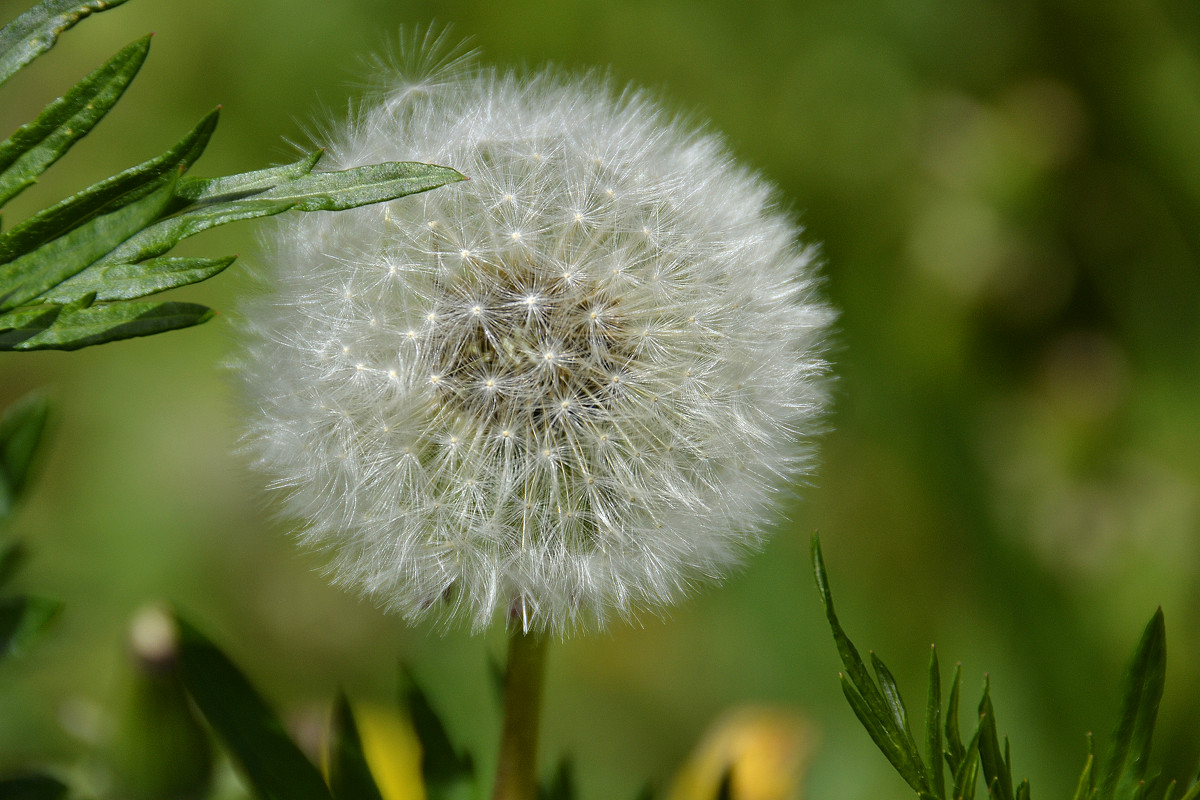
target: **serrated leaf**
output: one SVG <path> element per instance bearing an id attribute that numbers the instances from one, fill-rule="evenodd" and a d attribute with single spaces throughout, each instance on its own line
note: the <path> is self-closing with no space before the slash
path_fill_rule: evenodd
<path id="1" fill-rule="evenodd" d="M 136 262 L 162 254 L 184 239 L 208 229 L 236 221 L 271 216 L 290 210 L 309 211 L 339 211 L 422 192 L 464 179 L 457 171 L 444 167 L 408 162 L 389 162 L 382 164 L 334 172 L 308 173 L 276 184 L 252 195 L 230 200 L 205 200 L 187 208 L 137 234 L 103 259 L 100 264 Z"/>
<path id="2" fill-rule="evenodd" d="M 1166 653 L 1164 616 L 1160 607 L 1148 622 L 1125 675 L 1122 708 L 1098 786 L 1098 797 L 1102 800 L 1111 800 L 1125 796 L 1145 777 L 1156 717 L 1164 686 Z"/>
<path id="3" fill-rule="evenodd" d="M 27 303 L 49 289 L 78 273 L 134 234 L 155 220 L 172 199 L 172 185 L 168 183 L 144 198 L 104 215 L 99 216 L 8 264 L 0 265 L 0 312 L 11 310 Z"/>
<path id="4" fill-rule="evenodd" d="M 114 213 L 167 186 L 177 184 L 181 173 L 189 169 L 202 154 L 213 134 L 219 119 L 219 109 L 207 115 L 178 142 L 162 154 L 101 181 L 39 212 L 0 236 L 0 262 L 12 261 L 48 244 L 101 215 Z M 157 211 L 140 225 L 125 234 L 125 238 L 150 224 L 164 214 L 176 211 L 180 204 L 178 197 L 168 194 Z M 93 261 L 121 242 L 124 238 L 115 240 L 93 257 Z M 0 267 L 0 277 L 6 273 L 7 267 Z M 0 294 L 5 290 L 0 282 Z"/>
<path id="5" fill-rule="evenodd" d="M 42 774 L 28 774 L 0 779 L 0 797 L 4 800 L 63 800 L 67 795 L 69 790 L 68 786 L 55 778 Z"/>
<path id="6" fill-rule="evenodd" d="M 285 731 L 278 718 L 242 673 L 219 648 L 185 620 L 179 618 L 179 666 L 184 683 L 196 704 L 242 770 L 255 794 L 263 800 L 331 800 L 331 796 L 318 770 L 302 753 Z"/>
<path id="7" fill-rule="evenodd" d="M 404 671 L 404 702 L 422 749 L 422 773 L 430 799 L 451 793 L 458 785 L 474 782 L 474 764 L 469 755 L 460 754 L 451 741 L 445 727 L 423 691 L 411 674 Z"/>
<path id="8" fill-rule="evenodd" d="M 65 306 L 46 304 L 60 310 L 55 316 L 41 319 L 50 321 L 28 324 L 23 328 L 6 330 L 7 315 L 0 315 L 0 350 L 75 350 L 83 347 L 189 327 L 208 321 L 215 313 L 208 307 L 194 303 L 151 301 L 125 301 L 87 305 L 85 297 L 82 303 Z"/>
<path id="9" fill-rule="evenodd" d="M 87 268 L 78 274 L 39 296 L 38 301 L 57 303 L 68 303 L 84 295 L 95 293 L 97 301 L 106 301 L 136 299 L 159 292 L 204 281 L 220 273 L 236 260 L 236 255 L 220 258 L 160 257 L 133 264 L 115 264 Z"/>
<path id="10" fill-rule="evenodd" d="M 933 796 L 940 799 L 945 797 L 945 782 L 943 768 L 943 745 L 941 711 L 941 691 L 940 670 L 935 647 L 931 647 L 930 660 L 928 670 L 928 683 L 926 709 L 925 755 L 932 782 Z"/>
<path id="11" fill-rule="evenodd" d="M 0 29 L 0 84 L 6 82 L 17 70 L 54 45 L 59 35 L 90 14 L 104 11 L 122 4 L 125 0 L 44 0 Z"/>
<path id="12" fill-rule="evenodd" d="M 358 727 L 348 700 L 344 693 L 339 693 L 335 706 L 328 752 L 330 790 L 336 800 L 382 800 L 382 796 L 366 760 Z"/>
<path id="13" fill-rule="evenodd" d="M 0 417 L 0 522 L 6 520 L 12 513 L 27 485 L 31 467 L 43 438 L 49 414 L 49 402 L 39 392 L 25 396 L 9 406 Z"/>
<path id="14" fill-rule="evenodd" d="M 48 598 L 33 596 L 11 596 L 0 598 L 0 659 L 10 656 L 21 656 L 28 648 L 31 642 L 51 624 L 62 608 L 61 602 Z"/>
<path id="15" fill-rule="evenodd" d="M 123 94 L 145 60 L 151 37 L 144 37 L 121 50 L 107 62 L 84 78 L 67 93 L 47 106 L 35 120 L 23 126 L 0 145 L 0 206 L 34 183 L 41 174 L 99 122 Z"/>
<path id="16" fill-rule="evenodd" d="M 995 719 L 995 715 L 990 696 L 990 685 L 985 680 L 985 687 L 979 707 L 980 729 L 978 748 L 984 781 L 991 796 L 1000 800 L 1014 800 L 1012 781 L 1006 758 L 1002 755 Z"/>

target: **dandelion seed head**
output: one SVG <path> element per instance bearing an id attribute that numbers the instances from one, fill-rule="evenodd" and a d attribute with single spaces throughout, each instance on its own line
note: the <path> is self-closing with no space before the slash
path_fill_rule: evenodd
<path id="1" fill-rule="evenodd" d="M 718 580 L 759 545 L 774 516 L 779 490 L 810 470 L 813 439 L 825 404 L 823 342 L 833 314 L 817 295 L 812 248 L 800 245 L 797 225 L 773 205 L 774 191 L 764 180 L 733 162 L 719 138 L 676 121 L 639 90 L 615 91 L 604 78 L 543 71 L 524 76 L 433 56 L 431 74 L 404 74 L 324 143 L 336 169 L 394 160 L 451 165 L 471 180 L 371 208 L 292 216 L 275 229 L 265 291 L 245 304 L 237 365 L 250 403 L 247 438 L 257 466 L 278 487 L 283 513 L 302 522 L 301 541 L 332 552 L 331 576 L 412 620 L 431 617 L 480 629 L 519 605 L 524 628 L 564 633 L 664 609 L 699 584 Z"/>

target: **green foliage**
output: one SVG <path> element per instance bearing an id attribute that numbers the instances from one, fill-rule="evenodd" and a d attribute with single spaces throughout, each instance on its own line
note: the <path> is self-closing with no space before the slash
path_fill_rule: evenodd
<path id="1" fill-rule="evenodd" d="M 999 737 L 989 683 L 986 679 L 978 710 L 978 725 L 968 745 L 963 744 L 957 721 L 962 668 L 957 670 L 947 705 L 944 736 L 941 721 L 941 684 L 936 652 L 931 653 L 925 727 L 925 758 L 918 752 L 896 682 L 880 659 L 871 653 L 874 680 L 837 619 L 818 537 L 812 537 L 812 557 L 815 579 L 845 672 L 839 676 L 848 701 L 871 738 L 900 775 L 923 800 L 972 800 L 978 775 L 982 773 L 988 796 L 997 800 L 1030 800 L 1030 785 L 1025 779 L 1014 786 L 1009 741 Z M 1098 769 L 1090 748 L 1072 800 L 1172 800 L 1176 782 L 1161 787 L 1157 775 L 1146 778 L 1151 741 L 1165 679 L 1165 627 L 1161 607 L 1149 621 L 1126 672 L 1121 710 L 1106 759 Z M 943 758 L 953 778 L 952 791 L 947 795 L 939 755 Z M 1184 798 L 1192 800 L 1200 796 L 1200 781 L 1194 781 Z"/>
<path id="2" fill-rule="evenodd" d="M 334 710 L 329 749 L 329 785 L 334 796 L 341 798 L 359 798 L 363 800 L 382 800 L 382 795 L 375 782 L 366 760 L 360 735 L 348 699 L 344 693 L 339 693 Z"/>
<path id="3" fill-rule="evenodd" d="M 216 126 L 219 112 L 214 110 L 167 152 L 87 188 L 35 214 L 0 235 L 0 350 L 67 350 L 197 325 L 213 317 L 212 310 L 199 304 L 140 300 L 152 294 L 209 279 L 230 265 L 235 258 L 159 258 L 181 241 L 207 229 L 240 220 L 269 216 L 288 211 L 339 211 L 426 191 L 464 178 L 452 169 L 425 164 L 391 162 L 334 172 L 312 172 L 322 154 L 318 151 L 285 166 L 215 179 L 183 177 L 207 147 Z M 148 36 L 127 46 L 0 144 L 0 206 L 24 190 L 94 127 L 117 102 L 147 57 L 150 41 Z M 117 4 L 100 0 L 84 3 L 46 0 L 0 31 L 0 81 L 52 45 L 58 34 L 87 14 Z"/>
<path id="4" fill-rule="evenodd" d="M 422 774 L 429 800 L 450 800 L 454 798 L 472 796 L 476 780 L 474 762 L 470 754 L 461 752 L 453 743 L 446 729 L 427 696 L 409 672 L 405 671 L 404 677 L 403 703 L 406 708 L 423 751 Z"/>
<path id="5" fill-rule="evenodd" d="M 0 797 L 4 800 L 61 800 L 67 796 L 69 789 L 67 785 L 50 776 L 41 774 L 29 774 L 4 779 L 0 779 Z"/>

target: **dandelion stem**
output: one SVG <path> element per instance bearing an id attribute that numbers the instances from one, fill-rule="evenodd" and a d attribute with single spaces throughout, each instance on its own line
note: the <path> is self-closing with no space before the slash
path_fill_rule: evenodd
<path id="1" fill-rule="evenodd" d="M 525 633 L 518 627 L 510 634 L 507 670 L 505 680 L 505 705 L 503 730 L 492 800 L 535 800 L 537 793 L 536 771 L 537 759 L 537 745 L 546 651 L 546 641 L 542 635 L 535 633 Z"/>

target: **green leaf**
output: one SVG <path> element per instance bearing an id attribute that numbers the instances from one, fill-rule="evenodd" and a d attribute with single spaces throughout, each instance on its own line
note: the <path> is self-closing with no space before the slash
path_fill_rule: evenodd
<path id="1" fill-rule="evenodd" d="M 115 264 L 88 268 L 39 296 L 38 300 L 53 303 L 68 303 L 82 296 L 94 293 L 97 301 L 128 300 L 203 281 L 221 272 L 234 262 L 238 256 L 228 256 L 223 258 L 160 257 L 133 264 Z"/>
<path id="2" fill-rule="evenodd" d="M 289 164 L 235 175 L 216 178 L 188 177 L 181 181 L 177 188 L 177 195 L 192 204 L 197 205 L 234 200 L 261 193 L 281 183 L 308 175 L 323 156 L 325 150 L 317 150 L 297 161 Z"/>
<path id="3" fill-rule="evenodd" d="M 941 712 L 941 690 L 940 671 L 935 647 L 931 647 L 926 708 L 925 755 L 932 781 L 933 796 L 940 800 L 945 797 L 945 782 L 942 764 L 943 758 L 943 746 Z"/>
<path id="4" fill-rule="evenodd" d="M 424 693 L 411 674 L 405 671 L 402 679 L 405 685 L 404 701 L 418 739 L 422 747 L 422 773 L 430 799 L 446 796 L 456 791 L 460 785 L 474 783 L 474 764 L 469 755 L 459 753 L 452 743 L 443 724 Z"/>
<path id="5" fill-rule="evenodd" d="M 962 678 L 961 671 L 961 664 L 957 664 L 948 702 L 945 724 L 945 760 L 952 773 L 957 773 L 960 767 L 967 756 L 968 749 L 963 745 L 959 726 L 959 708 Z"/>
<path id="6" fill-rule="evenodd" d="M 1000 745 L 995 720 L 995 714 L 990 698 L 990 683 L 985 680 L 985 687 L 979 707 L 980 721 L 980 732 L 978 748 L 985 783 L 991 796 L 1000 800 L 1014 800 L 1011 774 L 1007 758 L 1001 754 Z"/>
<path id="7" fill-rule="evenodd" d="M 1160 607 L 1154 614 L 1146 627 L 1126 673 L 1121 713 L 1114 733 L 1098 787 L 1099 800 L 1114 800 L 1128 795 L 1138 783 L 1145 778 L 1155 721 L 1164 686 L 1166 653 L 1164 616 Z"/>
<path id="8" fill-rule="evenodd" d="M 214 316 L 213 310 L 203 305 L 182 302 L 130 301 L 90 304 L 90 295 L 78 303 L 65 306 L 46 304 L 46 308 L 58 310 L 56 315 L 39 317 L 21 327 L 10 327 L 10 315 L 0 315 L 0 350 L 71 350 L 112 341 L 150 335 L 201 324 Z M 17 310 L 23 314 L 37 310 L 43 306 L 32 306 Z"/>
<path id="9" fill-rule="evenodd" d="M 978 744 L 980 740 L 982 725 L 976 727 L 973 737 L 967 746 L 967 754 L 954 773 L 953 786 L 953 800 L 970 800 L 974 797 L 980 763 Z"/>
<path id="10" fill-rule="evenodd" d="M 0 522 L 6 520 L 12 513 L 27 485 L 31 466 L 42 442 L 49 413 L 49 404 L 45 397 L 38 392 L 24 397 L 8 407 L 0 418 Z"/>
<path id="11" fill-rule="evenodd" d="M 444 167 L 408 162 L 390 162 L 335 172 L 308 173 L 276 184 L 252 195 L 230 200 L 203 200 L 137 234 L 103 259 L 101 264 L 139 261 L 162 254 L 184 239 L 208 229 L 236 221 L 275 215 L 289 210 L 312 211 L 338 211 L 422 192 L 464 179 L 457 171 Z"/>
<path id="12" fill-rule="evenodd" d="M 0 84 L 6 82 L 17 70 L 54 45 L 59 35 L 90 14 L 118 6 L 126 0 L 44 0 L 37 5 L 21 14 L 0 31 Z"/>
<path id="13" fill-rule="evenodd" d="M 117 211 L 171 184 L 176 184 L 181 173 L 190 168 L 203 152 L 214 133 L 219 117 L 219 109 L 207 115 L 177 143 L 162 154 L 101 181 L 34 215 L 0 236 L 0 262 L 14 260 L 50 243 L 99 215 Z M 127 232 L 125 238 L 148 225 L 164 213 L 171 213 L 179 207 L 179 199 L 168 192 L 159 208 L 139 226 Z M 94 256 L 93 261 L 121 242 L 124 238 L 114 240 Z M 0 267 L 0 276 L 8 269 Z"/>
<path id="14" fill-rule="evenodd" d="M 51 103 L 34 121 L 23 126 L 0 145 L 0 206 L 34 183 L 41 174 L 99 122 L 119 99 L 142 65 L 149 50 L 150 37 L 146 37 L 127 46 L 70 90 L 67 94 Z"/>
<path id="15" fill-rule="evenodd" d="M 2 587 L 12 579 L 27 558 L 27 550 L 23 542 L 13 542 L 4 546 L 0 546 L 0 587 Z"/>
<path id="16" fill-rule="evenodd" d="M 331 796 L 318 770 L 303 754 L 287 734 L 275 714 L 236 666 L 210 641 L 184 619 L 177 619 L 180 631 L 179 663 L 184 683 L 196 704 L 241 768 L 255 794 L 263 800 L 331 800 Z"/>
<path id="17" fill-rule="evenodd" d="M 0 266 L 0 312 L 11 310 L 28 302 L 44 292 L 78 273 L 138 231 L 153 222 L 172 199 L 173 186 L 169 183 L 144 198 L 104 215 L 100 216 L 6 265 Z"/>
<path id="18" fill-rule="evenodd" d="M 538 794 L 538 800 L 576 800 L 577 794 L 574 775 L 573 763 L 568 756 L 560 760 L 554 776 L 550 783 L 539 787 Z"/>
<path id="19" fill-rule="evenodd" d="M 340 693 L 335 706 L 329 746 L 329 783 L 332 794 L 338 800 L 382 800 L 382 796 L 376 784 L 366 760 L 360 735 L 348 700 L 344 693 Z"/>
<path id="20" fill-rule="evenodd" d="M 918 794 L 928 792 L 924 781 L 923 771 L 919 770 L 912 760 L 911 754 L 896 739 L 894 732 L 887 724 L 886 720 L 879 717 L 845 674 L 839 674 L 840 683 L 844 694 L 853 711 L 875 744 L 893 766 L 897 772 Z"/>
<path id="21" fill-rule="evenodd" d="M 50 776 L 41 774 L 30 774 L 0 779 L 0 798 L 7 800 L 63 800 L 67 796 L 69 789 L 67 785 Z"/>
<path id="22" fill-rule="evenodd" d="M 1200 781 L 1195 781 L 1188 790 L 1179 800 L 1200 800 Z"/>
<path id="23" fill-rule="evenodd" d="M 1089 800 L 1094 794 L 1094 790 L 1092 786 L 1092 775 L 1094 763 L 1094 759 L 1093 755 L 1089 753 L 1082 771 L 1079 778 L 1072 800 Z"/>
<path id="24" fill-rule="evenodd" d="M 31 642 L 50 625 L 61 610 L 62 604 L 58 601 L 47 598 L 31 596 L 0 597 L 0 659 L 10 656 L 20 656 L 27 650 Z"/>

